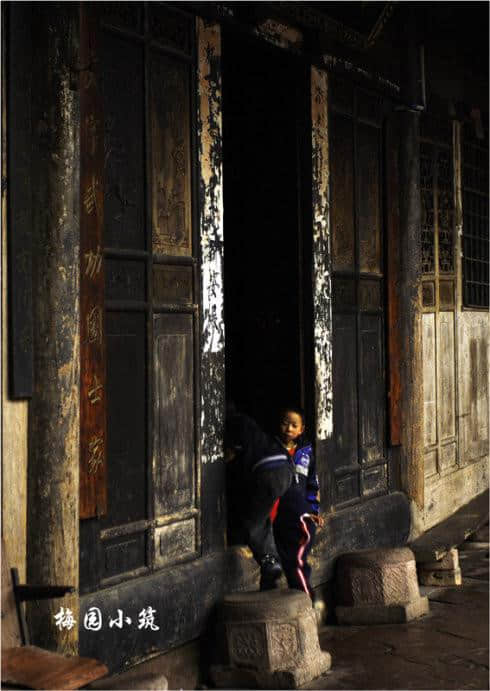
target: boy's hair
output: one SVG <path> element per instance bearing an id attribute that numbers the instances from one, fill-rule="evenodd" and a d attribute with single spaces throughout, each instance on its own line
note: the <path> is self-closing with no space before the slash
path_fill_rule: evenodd
<path id="1" fill-rule="evenodd" d="M 300 416 L 302 420 L 303 426 L 306 424 L 305 419 L 305 414 L 304 410 L 300 407 L 292 405 L 294 406 L 286 406 L 281 408 L 278 413 L 277 422 L 280 423 L 288 412 L 293 412 Z"/>

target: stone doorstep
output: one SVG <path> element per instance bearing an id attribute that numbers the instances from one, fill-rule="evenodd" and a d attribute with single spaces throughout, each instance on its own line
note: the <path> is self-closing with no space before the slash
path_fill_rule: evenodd
<path id="1" fill-rule="evenodd" d="M 432 562 L 427 562 L 419 563 L 418 570 L 429 571 L 435 571 L 440 570 L 444 571 L 458 569 L 459 567 L 459 559 L 458 550 L 455 548 L 450 549 L 441 560 Z"/>
<path id="2" fill-rule="evenodd" d="M 342 606 L 337 606 L 335 610 L 338 623 L 342 625 L 355 625 L 386 624 L 405 623 L 429 613 L 429 603 L 427 597 L 420 597 L 407 603 L 402 604 L 384 605 Z"/>
<path id="3" fill-rule="evenodd" d="M 122 673 L 106 677 L 85 687 L 89 689 L 103 689 L 113 691 L 132 689 L 138 689 L 144 691 L 166 691 L 168 688 L 168 682 L 166 677 L 162 674 L 148 671 L 144 662 Z"/>
<path id="4" fill-rule="evenodd" d="M 489 543 L 489 526 L 487 521 L 487 523 L 475 531 L 468 539 L 469 542 L 484 542 Z"/>
<path id="5" fill-rule="evenodd" d="M 424 568 L 418 570 L 418 576 L 420 584 L 427 586 L 457 586 L 462 585 L 462 576 L 460 568 L 442 570 L 440 569 L 430 570 L 432 569 L 426 569 L 424 563 Z"/>
<path id="6" fill-rule="evenodd" d="M 425 532 L 409 545 L 415 555 L 417 563 L 440 561 L 451 549 L 459 546 L 480 530 L 488 522 L 489 510 L 489 493 L 487 489 L 443 521 Z"/>
<path id="7" fill-rule="evenodd" d="M 460 546 L 459 551 L 474 551 L 486 549 L 487 551 L 489 548 L 489 542 L 466 541 Z"/>
<path id="8" fill-rule="evenodd" d="M 307 664 L 292 668 L 279 669 L 271 671 L 247 669 L 220 665 L 211 666 L 211 676 L 217 688 L 230 689 L 246 688 L 269 689 L 297 689 L 321 676 L 330 670 L 332 663 L 331 655 L 325 651 L 321 651 L 315 659 Z"/>

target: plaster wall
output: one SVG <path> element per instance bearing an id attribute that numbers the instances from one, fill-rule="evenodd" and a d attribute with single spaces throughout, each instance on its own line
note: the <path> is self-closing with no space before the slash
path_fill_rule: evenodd
<path id="1" fill-rule="evenodd" d="M 15 401 L 8 398 L 8 337 L 7 260 L 7 188 L 2 184 L 1 220 L 2 224 L 1 271 L 2 306 L 1 317 L 2 340 L 1 383 L 2 389 L 1 434 L 2 514 L 4 518 L 2 532 L 5 542 L 10 565 L 18 567 L 21 580 L 25 580 L 26 566 L 26 526 L 27 504 L 27 447 L 28 402 L 24 400 Z M 2 180 L 6 179 L 7 168 L 6 127 L 6 97 L 5 60 L 2 60 L 2 149 L 4 154 L 2 160 Z"/>

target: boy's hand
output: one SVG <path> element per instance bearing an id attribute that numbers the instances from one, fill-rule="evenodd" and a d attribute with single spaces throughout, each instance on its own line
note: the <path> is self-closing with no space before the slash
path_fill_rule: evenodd
<path id="1" fill-rule="evenodd" d="M 308 517 L 321 529 L 324 525 L 324 520 L 322 516 L 314 514 L 308 514 Z"/>
<path id="2" fill-rule="evenodd" d="M 234 460 L 236 456 L 236 449 L 232 448 L 229 447 L 225 449 L 224 456 L 225 463 L 228 463 Z"/>

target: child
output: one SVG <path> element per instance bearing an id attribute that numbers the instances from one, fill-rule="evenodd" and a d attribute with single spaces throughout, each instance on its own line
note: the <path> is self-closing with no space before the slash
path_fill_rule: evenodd
<path id="1" fill-rule="evenodd" d="M 305 591 L 313 599 L 313 592 L 310 582 L 311 568 L 306 560 L 312 547 L 317 525 L 321 527 L 324 521 L 319 515 L 318 491 L 319 485 L 311 444 L 306 442 L 304 436 L 305 426 L 303 410 L 291 407 L 282 410 L 279 419 L 279 440 L 286 449 L 294 462 L 295 475 L 292 484 L 276 505 L 272 513 L 274 534 L 276 544 L 289 587 Z"/>
<path id="2" fill-rule="evenodd" d="M 269 514 L 274 501 L 285 493 L 293 479 L 293 468 L 288 454 L 277 440 L 265 434 L 253 419 L 236 411 L 231 406 L 227 413 L 225 447 L 225 459 L 228 463 L 229 488 L 235 492 L 229 498 L 234 502 L 245 539 L 261 569 L 260 590 L 266 590 L 274 588 L 282 572 Z"/>

